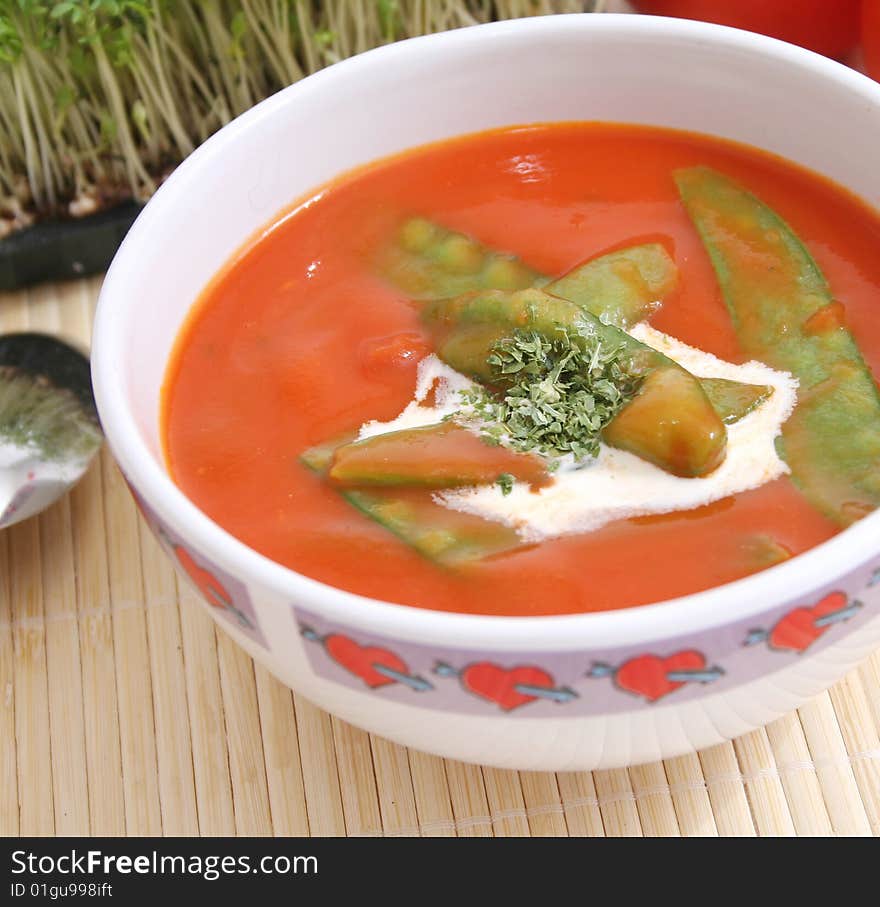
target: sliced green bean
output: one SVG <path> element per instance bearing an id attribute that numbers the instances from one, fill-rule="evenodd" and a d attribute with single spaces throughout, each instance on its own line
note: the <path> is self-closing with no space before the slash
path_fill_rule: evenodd
<path id="1" fill-rule="evenodd" d="M 494 343 L 518 329 L 531 330 L 550 338 L 562 329 L 576 341 L 580 337 L 585 353 L 597 340 L 623 352 L 632 373 L 644 380 L 640 391 L 606 428 L 602 436 L 609 444 L 629 451 L 676 475 L 694 477 L 708 474 L 722 462 L 726 448 L 726 429 L 696 378 L 668 358 L 577 305 L 533 288 L 512 293 L 493 291 L 469 293 L 455 299 L 430 301 L 423 309 L 423 319 L 434 335 L 437 355 L 453 368 L 489 385 L 497 381 L 488 360 Z"/>
<path id="2" fill-rule="evenodd" d="M 502 524 L 450 509 L 435 502 L 431 489 L 415 488 L 377 488 L 340 488 L 340 495 L 357 509 L 393 534 L 420 554 L 438 565 L 449 567 L 459 567 L 522 547 L 524 543 L 514 530 Z M 347 440 L 340 439 L 319 444 L 300 454 L 300 461 L 318 475 L 326 476 L 336 449 Z"/>
<path id="3" fill-rule="evenodd" d="M 723 175 L 704 166 L 677 171 L 675 177 L 683 202 L 703 241 L 718 278 L 722 293 L 744 352 L 778 369 L 789 371 L 800 381 L 797 408 L 783 427 L 781 449 L 796 484 L 821 512 L 844 526 L 880 507 L 880 393 L 856 342 L 841 320 L 842 306 L 834 300 L 823 273 L 794 231 L 779 215 L 751 193 Z"/>
<path id="4" fill-rule="evenodd" d="M 645 319 L 660 306 L 662 300 L 677 286 L 678 274 L 676 265 L 662 245 L 654 243 L 635 246 L 619 250 L 588 261 L 544 287 L 547 293 L 563 298 L 580 306 L 602 320 L 625 329 Z"/>
<path id="5" fill-rule="evenodd" d="M 389 432 L 341 446 L 335 451 L 328 473 L 330 481 L 343 486 L 404 486 L 442 489 L 494 484 L 503 474 L 524 481 L 535 487 L 546 484 L 548 477 L 546 466 L 539 458 L 487 444 L 475 433 L 450 420 L 426 426 Z"/>
<path id="6" fill-rule="evenodd" d="M 392 243 L 381 249 L 378 258 L 378 267 L 381 274 L 413 299 L 432 299 L 456 296 L 471 290 L 492 288 L 510 290 L 525 288 L 547 280 L 513 256 L 488 249 L 475 240 L 463 234 L 450 231 L 424 218 L 412 218 L 405 222 Z"/>
<path id="7" fill-rule="evenodd" d="M 726 425 L 736 423 L 758 407 L 774 393 L 773 386 L 745 384 L 727 379 L 703 377 L 699 379 L 701 385 L 715 411 Z"/>

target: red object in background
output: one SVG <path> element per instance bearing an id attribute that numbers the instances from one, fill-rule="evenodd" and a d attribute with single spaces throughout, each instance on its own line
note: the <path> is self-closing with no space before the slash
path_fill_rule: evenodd
<path id="1" fill-rule="evenodd" d="M 862 26 L 861 37 L 867 73 L 880 82 L 880 0 L 863 0 L 862 11 Z"/>
<path id="2" fill-rule="evenodd" d="M 741 28 L 790 42 L 836 59 L 842 59 L 854 48 L 858 40 L 860 8 L 860 0 L 730 0 L 631 0 L 639 12 L 683 18 L 694 19 Z M 866 0 L 866 7 L 878 7 L 878 0 Z M 875 13 L 875 31 L 880 27 Z M 880 64 L 875 56 L 875 67 Z"/>

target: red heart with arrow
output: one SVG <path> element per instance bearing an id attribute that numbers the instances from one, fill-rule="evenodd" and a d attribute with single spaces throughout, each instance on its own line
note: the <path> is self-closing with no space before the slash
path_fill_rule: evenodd
<path id="1" fill-rule="evenodd" d="M 331 634 L 323 638 L 324 649 L 340 665 L 363 680 L 365 684 L 374 689 L 397 682 L 395 677 L 381 671 L 383 667 L 399 674 L 409 674 L 408 665 L 393 652 L 380 647 L 360 645 L 351 639 L 341 634 Z"/>
<path id="2" fill-rule="evenodd" d="M 587 674 L 593 677 L 612 676 L 617 687 L 627 692 L 643 697 L 649 702 L 654 702 L 689 683 L 709 683 L 724 675 L 724 671 L 720 667 L 707 665 L 706 657 L 697 650 L 683 650 L 665 657 L 648 653 L 628 660 L 616 667 L 603 663 L 596 663 Z"/>
<path id="3" fill-rule="evenodd" d="M 857 600 L 849 601 L 847 595 L 842 591 L 838 590 L 830 593 L 812 606 L 801 606 L 794 608 L 782 616 L 770 630 L 756 629 L 749 631 L 744 645 L 752 645 L 765 641 L 772 650 L 794 652 L 799 654 L 805 651 L 830 629 L 832 625 L 846 621 L 862 607 L 862 603 Z"/>
<path id="4" fill-rule="evenodd" d="M 439 663 L 435 668 L 435 673 L 444 676 L 457 676 L 465 690 L 496 704 L 506 712 L 538 700 L 548 700 L 563 704 L 578 697 L 569 687 L 556 687 L 554 677 L 543 669 L 536 666 L 520 665 L 509 668 L 490 662 L 471 663 L 459 671 L 446 663 Z"/>

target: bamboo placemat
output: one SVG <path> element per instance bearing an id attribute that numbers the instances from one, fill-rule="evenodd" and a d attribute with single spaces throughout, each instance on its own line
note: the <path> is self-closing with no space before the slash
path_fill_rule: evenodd
<path id="1" fill-rule="evenodd" d="M 105 452 L 73 493 L 39 517 L 0 533 L 0 835 L 440 835 L 495 836 L 880 835 L 880 651 L 825 695 L 761 730 L 696 754 L 628 769 L 587 773 L 520 773 L 452 762 L 398 746 L 333 718 L 284 688 L 217 629 L 176 576 L 139 516 L 111 458 Z M 33 328 L 88 339 L 99 279 L 0 295 L 0 332 Z"/>

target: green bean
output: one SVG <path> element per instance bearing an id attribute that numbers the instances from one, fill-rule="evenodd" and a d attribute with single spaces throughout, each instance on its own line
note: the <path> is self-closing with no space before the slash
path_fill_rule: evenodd
<path id="1" fill-rule="evenodd" d="M 679 171 L 674 175 L 684 204 L 701 237 L 715 271 L 743 351 L 775 368 L 790 371 L 800 382 L 797 407 L 783 427 L 781 451 L 799 488 L 822 513 L 845 526 L 880 506 L 880 395 L 871 373 L 851 333 L 845 328 L 843 306 L 835 301 L 823 273 L 797 235 L 781 217 L 759 199 L 723 175 L 703 166 Z"/>
<path id="2" fill-rule="evenodd" d="M 644 381 L 640 390 L 603 431 L 603 439 L 610 444 L 633 453 L 676 475 L 694 477 L 708 474 L 722 462 L 726 448 L 726 429 L 696 378 L 668 358 L 577 305 L 533 288 L 512 293 L 497 291 L 472 292 L 450 300 L 436 300 L 425 305 L 422 315 L 433 335 L 438 356 L 453 368 L 489 385 L 497 381 L 488 359 L 496 342 L 516 330 L 534 331 L 550 339 L 560 330 L 581 342 L 586 353 L 596 341 L 622 351 L 630 371 Z"/>
<path id="3" fill-rule="evenodd" d="M 524 543 L 514 530 L 502 524 L 450 509 L 434 502 L 432 490 L 423 488 L 373 488 L 356 487 L 339 489 L 341 496 L 357 509 L 393 534 L 421 555 L 441 566 L 458 567 L 475 563 L 486 558 L 522 547 Z M 349 435 L 317 445 L 303 452 L 299 459 L 308 468 L 325 479 L 337 448 L 349 442 L 354 435 Z"/>

